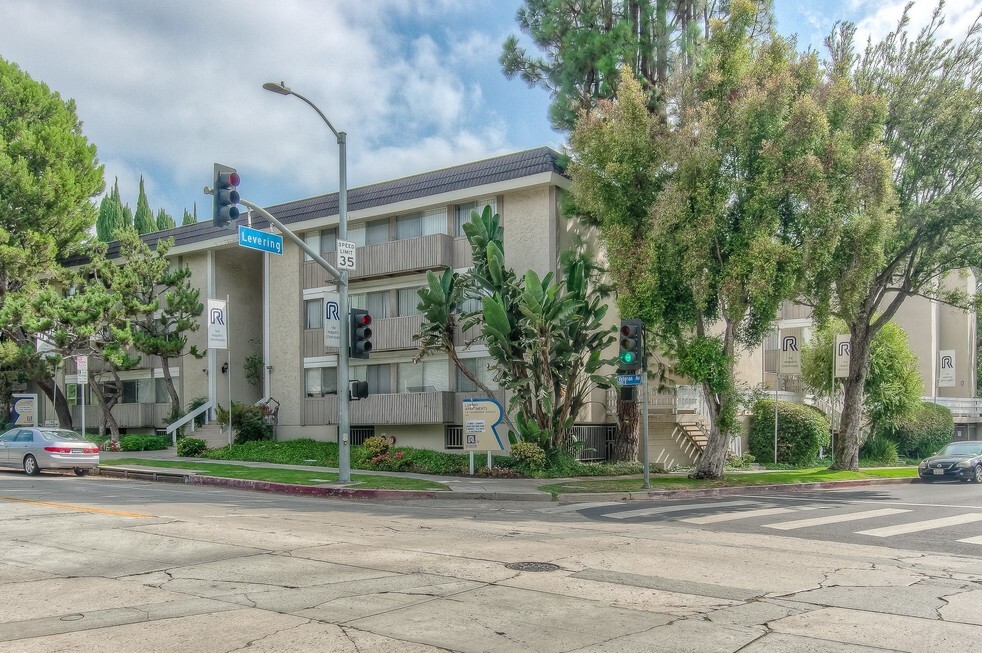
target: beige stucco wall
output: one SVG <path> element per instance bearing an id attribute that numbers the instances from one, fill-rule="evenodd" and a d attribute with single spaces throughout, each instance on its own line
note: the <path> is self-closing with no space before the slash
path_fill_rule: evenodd
<path id="1" fill-rule="evenodd" d="M 205 372 L 208 367 L 208 356 L 199 359 L 189 355 L 182 358 L 180 363 L 181 377 L 178 388 L 181 399 L 185 406 L 193 399 L 201 397 L 208 398 L 208 376 Z M 195 252 L 178 257 L 178 263 L 185 265 L 192 271 L 191 281 L 199 290 L 199 298 L 203 305 L 208 296 L 207 279 L 207 265 L 208 257 L 205 252 Z M 195 347 L 198 351 L 205 352 L 207 348 L 206 342 L 207 332 L 206 316 L 204 310 L 199 320 L 199 328 L 188 335 L 188 348 Z"/>
<path id="2" fill-rule="evenodd" d="M 502 207 L 499 209 L 502 219 L 506 263 L 520 276 L 531 269 L 541 276 L 555 269 L 555 261 L 557 249 L 557 230 L 554 207 L 555 199 L 550 187 L 544 186 L 538 188 L 508 193 L 503 196 Z"/>
<path id="3" fill-rule="evenodd" d="M 302 254 L 297 246 L 285 239 L 283 255 L 269 257 L 269 303 L 271 339 L 270 356 L 268 363 L 271 367 L 269 395 L 281 403 L 278 418 L 279 422 L 277 436 L 289 439 L 297 437 L 315 437 L 314 429 L 301 429 L 301 403 L 303 395 L 302 324 L 302 302 L 301 279 Z M 323 438 L 324 430 L 330 428 L 322 426 L 318 428 Z"/>
<path id="4" fill-rule="evenodd" d="M 246 357 L 261 351 L 263 303 L 262 254 L 250 249 L 236 247 L 218 250 L 215 254 L 215 299 L 229 298 L 228 315 L 228 333 L 229 349 L 217 352 L 216 359 L 217 397 L 220 405 L 227 405 L 229 396 L 229 378 L 231 378 L 231 388 L 232 400 L 238 403 L 252 404 L 260 398 L 261 389 L 248 383 L 245 378 L 244 367 Z M 220 372 L 223 364 L 230 361 L 231 374 Z"/>

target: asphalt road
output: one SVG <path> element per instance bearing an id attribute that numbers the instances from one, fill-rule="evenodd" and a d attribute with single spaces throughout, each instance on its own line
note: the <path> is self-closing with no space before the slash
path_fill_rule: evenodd
<path id="1" fill-rule="evenodd" d="M 763 495 L 621 504 L 560 505 L 552 502 L 495 502 L 452 500 L 375 503 L 285 496 L 224 489 L 116 479 L 0 472 L 0 653 L 174 652 L 265 653 L 299 651 L 433 653 L 451 651 L 591 652 L 862 653 L 976 648 L 982 637 L 982 545 L 964 541 L 982 535 L 982 488 L 957 485 L 899 486 L 798 495 Z M 905 532 L 869 534 L 883 527 Z M 923 522 L 950 520 L 925 530 Z"/>

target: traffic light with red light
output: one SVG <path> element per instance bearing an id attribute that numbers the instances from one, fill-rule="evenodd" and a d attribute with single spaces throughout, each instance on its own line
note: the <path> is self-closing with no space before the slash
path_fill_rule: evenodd
<path id="1" fill-rule="evenodd" d="M 241 198 L 236 188 L 240 182 L 240 177 L 234 168 L 215 163 L 214 168 L 213 211 L 213 225 L 220 228 L 225 228 L 239 217 L 240 213 L 237 205 Z"/>
<path id="2" fill-rule="evenodd" d="M 372 321 L 372 317 L 367 311 L 359 309 L 351 309 L 350 314 L 350 347 L 349 354 L 350 358 L 368 359 L 372 348 L 372 331 L 371 327 Z"/>
<path id="3" fill-rule="evenodd" d="M 621 321 L 619 341 L 619 354 L 618 365 L 619 369 L 627 371 L 634 371 L 643 369 L 643 321 L 636 319 L 627 319 Z"/>

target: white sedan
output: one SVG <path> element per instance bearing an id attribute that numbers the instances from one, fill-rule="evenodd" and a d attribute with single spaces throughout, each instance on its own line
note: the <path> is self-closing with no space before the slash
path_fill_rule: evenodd
<path id="1" fill-rule="evenodd" d="M 96 445 L 84 439 L 81 434 L 67 429 L 28 427 L 16 427 L 0 435 L 0 466 L 22 468 L 27 475 L 36 475 L 43 469 L 73 469 L 76 475 L 82 476 L 99 467 L 99 451 Z"/>

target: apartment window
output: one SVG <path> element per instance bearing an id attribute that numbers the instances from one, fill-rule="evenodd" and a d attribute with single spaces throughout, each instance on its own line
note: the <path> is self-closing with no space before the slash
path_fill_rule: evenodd
<path id="1" fill-rule="evenodd" d="M 337 233 L 336 229 L 332 228 L 330 229 L 325 229 L 320 232 L 320 253 L 323 255 L 336 252 Z"/>
<path id="2" fill-rule="evenodd" d="M 389 232 L 389 219 L 378 220 L 367 223 L 365 230 L 365 245 L 372 245 L 385 243 L 390 241 Z"/>
<path id="3" fill-rule="evenodd" d="M 399 363 L 398 370 L 399 393 L 414 392 L 432 392 L 449 390 L 449 365 L 447 361 L 428 361 L 421 363 Z"/>
<path id="4" fill-rule="evenodd" d="M 498 385 L 494 380 L 494 373 L 490 366 L 493 362 L 493 359 L 489 357 L 482 357 L 478 358 L 467 358 L 461 360 L 461 364 L 486 386 L 492 390 L 498 389 Z M 479 390 L 476 384 L 471 381 L 461 370 L 455 368 L 457 384 L 457 390 L 463 392 L 474 392 Z"/>
<path id="5" fill-rule="evenodd" d="M 392 390 L 391 377 L 391 366 L 387 364 L 372 365 L 354 366 L 351 369 L 351 380 L 367 381 L 368 385 L 368 391 L 370 395 L 379 394 L 390 394 Z"/>
<path id="6" fill-rule="evenodd" d="M 347 236 L 346 240 L 354 242 L 356 247 L 362 247 L 366 245 L 366 228 L 364 224 L 353 227 L 349 226 L 347 232 Z"/>
<path id="7" fill-rule="evenodd" d="M 319 252 L 321 244 L 321 235 L 318 231 L 303 233 L 303 240 L 305 244 L 315 252 Z M 304 256 L 304 261 L 311 261 L 312 259 L 305 251 Z"/>
<path id="8" fill-rule="evenodd" d="M 305 391 L 307 397 L 320 397 L 337 394 L 337 367 L 318 367 L 305 369 Z"/>
<path id="9" fill-rule="evenodd" d="M 155 393 L 155 403 L 161 404 L 162 403 L 170 403 L 170 398 L 166 384 L 166 380 L 162 378 L 154 379 Z"/>
<path id="10" fill-rule="evenodd" d="M 304 317 L 305 329 L 315 329 L 323 327 L 323 299 L 304 300 Z"/>
<path id="11" fill-rule="evenodd" d="M 362 293 L 350 296 L 350 307 L 368 311 L 371 316 L 375 319 L 388 318 L 393 316 L 389 307 L 388 295 L 388 291 L 380 291 L 376 292 Z"/>
<path id="12" fill-rule="evenodd" d="M 497 212 L 496 205 L 496 201 L 494 198 L 479 200 L 460 204 L 455 207 L 455 236 L 464 236 L 463 225 L 471 220 L 471 211 L 475 209 L 478 213 L 482 212 L 485 206 L 490 206 L 493 213 Z"/>
<path id="13" fill-rule="evenodd" d="M 123 404 L 129 404 L 142 403 L 146 404 L 155 403 L 155 390 L 154 379 L 148 379 L 128 380 L 122 382 L 122 395 L 120 401 Z"/>
<path id="14" fill-rule="evenodd" d="M 447 216 L 446 209 L 440 208 L 398 217 L 396 221 L 397 239 L 402 240 L 447 232 Z"/>
<path id="15" fill-rule="evenodd" d="M 412 316 L 421 314 L 417 307 L 420 300 L 418 293 L 422 286 L 416 287 L 404 288 L 398 289 L 397 308 L 398 317 Z"/>

